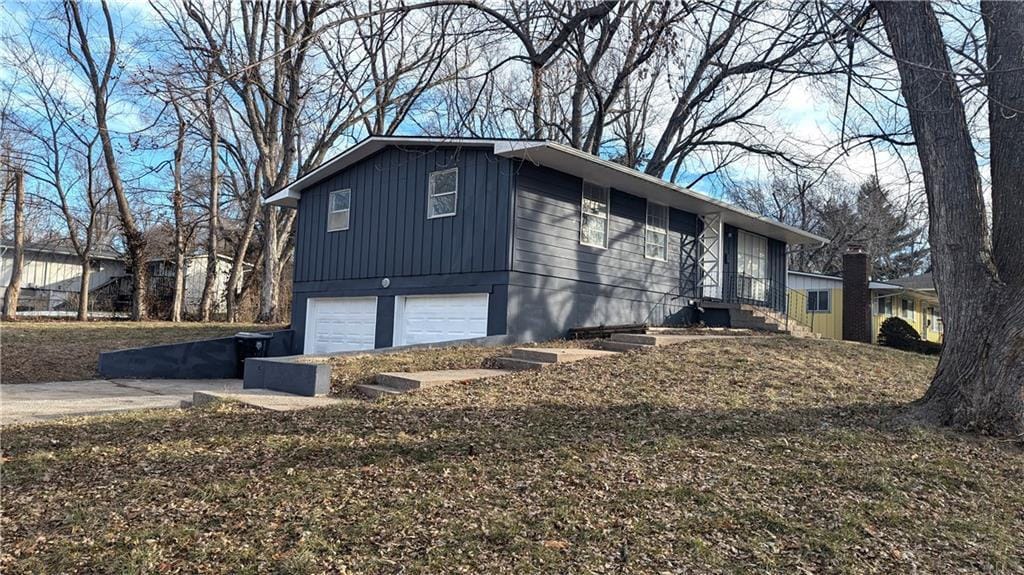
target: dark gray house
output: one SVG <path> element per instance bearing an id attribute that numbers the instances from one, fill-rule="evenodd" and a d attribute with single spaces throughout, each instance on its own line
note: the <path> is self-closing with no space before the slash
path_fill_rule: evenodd
<path id="1" fill-rule="evenodd" d="M 824 242 L 822 238 L 563 145 L 546 141 L 372 137 L 359 143 L 266 200 L 271 204 L 298 209 L 292 324 L 298 353 L 323 353 L 504 335 L 517 341 L 559 337 L 572 327 L 645 323 L 655 325 L 728 322 L 705 307 L 710 302 L 744 302 L 784 311 L 786 303 L 786 245 Z"/>

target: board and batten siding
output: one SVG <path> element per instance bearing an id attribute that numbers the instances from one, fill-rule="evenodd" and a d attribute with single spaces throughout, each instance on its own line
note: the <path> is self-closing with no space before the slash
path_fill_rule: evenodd
<path id="1" fill-rule="evenodd" d="M 390 147 L 359 162 L 305 191 L 299 204 L 294 279 L 296 283 L 490 272 L 508 270 L 512 176 L 511 162 L 480 148 Z M 458 167 L 457 212 L 455 216 L 427 219 L 427 189 L 429 172 Z M 350 226 L 346 231 L 327 232 L 329 192 L 351 188 Z"/>
<path id="2" fill-rule="evenodd" d="M 669 210 L 667 257 L 665 261 L 645 258 L 646 200 L 614 189 L 610 190 L 607 249 L 580 244 L 582 179 L 524 162 L 518 172 L 516 182 L 515 227 L 512 258 L 512 271 L 568 280 L 660 293 L 685 294 L 691 291 L 695 281 L 696 216 L 674 209 Z"/>

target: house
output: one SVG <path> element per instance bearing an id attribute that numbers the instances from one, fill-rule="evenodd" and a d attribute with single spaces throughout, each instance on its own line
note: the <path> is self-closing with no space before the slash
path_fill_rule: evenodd
<path id="1" fill-rule="evenodd" d="M 790 316 L 823 337 L 833 339 L 851 339 L 844 336 L 844 319 L 849 320 L 851 312 L 844 308 L 844 303 L 849 297 L 847 292 L 864 291 L 870 317 L 870 341 L 876 344 L 881 323 L 886 319 L 893 316 L 902 318 L 917 330 L 923 339 L 941 343 L 943 338 L 943 327 L 940 307 L 930 274 L 926 274 L 888 281 L 874 281 L 847 283 L 847 278 L 806 272 L 788 271 Z"/>
<path id="2" fill-rule="evenodd" d="M 185 275 L 184 280 L 185 290 L 183 310 L 187 316 L 197 316 L 200 312 L 200 305 L 205 284 L 209 257 L 205 253 L 186 257 Z M 169 310 L 173 291 L 176 264 L 174 258 L 161 257 L 152 259 L 148 262 L 151 299 L 166 300 L 165 304 L 159 305 L 161 312 Z M 227 313 L 226 292 L 233 258 L 224 254 L 217 254 L 217 271 L 214 285 L 213 314 Z M 245 264 L 243 271 L 250 269 L 251 265 Z M 164 312 L 156 315 L 166 315 Z"/>
<path id="3" fill-rule="evenodd" d="M 77 252 L 60 240 L 26 245 L 18 309 L 19 315 L 56 316 L 74 315 L 77 310 L 81 278 L 81 265 Z M 107 315 L 127 312 L 131 306 L 132 278 L 121 254 L 108 247 L 94 249 L 92 271 L 90 278 L 90 314 Z M 150 298 L 157 316 L 167 315 L 173 290 L 174 260 L 166 258 L 153 258 L 148 263 L 150 278 Z M 187 257 L 185 284 L 185 314 L 198 315 L 208 259 L 204 254 Z M 215 286 L 214 313 L 226 313 L 225 291 L 230 272 L 231 258 L 220 254 Z M 0 299 L 9 284 L 13 262 L 13 242 L 2 242 L 0 246 Z"/>
<path id="4" fill-rule="evenodd" d="M 265 200 L 270 204 L 298 209 L 292 317 L 297 352 L 323 353 L 496 336 L 518 341 L 559 337 L 573 327 L 632 324 L 672 325 L 700 321 L 727 326 L 741 302 L 785 312 L 787 245 L 824 243 L 825 239 L 642 173 L 550 141 L 370 137 Z"/>
<path id="5" fill-rule="evenodd" d="M 60 241 L 27 243 L 24 249 L 24 260 L 17 312 L 22 315 L 45 315 L 49 316 L 72 315 L 77 311 L 81 284 L 81 261 L 74 249 Z M 125 267 L 120 254 L 107 247 L 94 249 L 92 260 L 92 272 L 90 276 L 90 291 L 96 290 L 116 277 L 125 274 Z M 0 244 L 0 298 L 5 293 L 10 281 L 14 257 L 14 242 L 5 241 Z M 98 311 L 104 311 L 98 301 L 92 301 L 90 307 Z"/>

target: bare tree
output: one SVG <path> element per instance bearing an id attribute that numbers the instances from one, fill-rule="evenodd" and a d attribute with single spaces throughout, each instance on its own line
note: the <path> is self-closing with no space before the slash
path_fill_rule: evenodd
<path id="1" fill-rule="evenodd" d="M 1024 252 L 1021 241 L 1024 224 L 1024 167 L 1020 162 L 1024 145 L 1024 79 L 1020 54 L 1024 53 L 1024 3 L 981 1 L 985 33 L 984 81 L 986 85 L 991 169 L 992 225 L 990 234 L 976 152 L 957 75 L 952 66 L 943 30 L 932 4 L 924 2 L 875 2 L 871 4 L 881 18 L 901 80 L 900 84 L 923 173 L 928 201 L 933 271 L 942 307 L 945 330 L 943 351 L 935 377 L 925 396 L 915 404 L 917 412 L 927 422 L 1000 434 L 1024 435 L 1024 271 Z"/>
<path id="2" fill-rule="evenodd" d="M 171 322 L 182 322 L 185 292 L 185 278 L 187 270 L 187 260 L 188 244 L 185 230 L 186 226 L 184 204 L 183 181 L 183 171 L 187 130 L 187 124 L 182 112 L 182 107 L 177 99 L 172 99 L 171 103 L 174 113 L 176 128 L 175 146 L 172 171 L 173 176 L 172 207 L 174 218 L 174 234 L 173 247 L 175 263 L 174 292 L 171 313 Z"/>
<path id="3" fill-rule="evenodd" d="M 200 319 L 205 322 L 210 321 L 214 298 L 216 297 L 216 285 L 219 273 L 220 197 L 220 140 L 216 108 L 216 97 L 213 66 L 206 65 L 206 87 L 203 100 L 207 123 L 209 154 L 209 200 L 207 230 L 207 255 L 205 279 L 200 302 Z"/>
<path id="4" fill-rule="evenodd" d="M 3 320 L 8 321 L 17 320 L 17 309 L 21 283 L 21 278 L 24 266 L 24 245 L 25 239 L 24 224 L 25 194 L 24 170 L 16 161 L 12 160 L 9 150 L 5 150 L 2 166 L 7 178 L 5 188 L 13 188 L 14 195 L 13 202 L 14 206 L 13 233 L 13 253 L 11 275 L 4 295 L 3 308 Z"/>
<path id="5" fill-rule="evenodd" d="M 109 180 L 118 208 L 120 223 L 127 250 L 127 262 L 132 271 L 133 283 L 131 316 L 134 321 L 146 318 L 148 275 L 146 256 L 146 237 L 136 222 L 121 175 L 120 167 L 108 123 L 108 115 L 110 99 L 117 82 L 119 39 L 108 3 L 104 0 L 100 3 L 105 32 L 106 53 L 100 56 L 93 52 L 92 41 L 93 34 L 81 12 L 81 7 L 76 0 L 66 0 L 64 5 L 68 28 L 66 39 L 67 54 L 78 66 L 86 76 L 90 87 L 95 125 L 98 132 Z"/>

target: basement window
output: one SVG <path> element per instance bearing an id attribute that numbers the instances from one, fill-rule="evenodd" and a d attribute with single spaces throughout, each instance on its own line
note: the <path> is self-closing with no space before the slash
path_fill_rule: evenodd
<path id="1" fill-rule="evenodd" d="M 609 189 L 584 181 L 582 194 L 580 244 L 607 249 L 608 222 L 609 216 Z"/>
<path id="2" fill-rule="evenodd" d="M 667 257 L 667 244 L 668 210 L 667 206 L 661 205 L 647 201 L 646 230 L 645 257 L 651 259 L 666 261 Z"/>
<path id="3" fill-rule="evenodd" d="M 807 293 L 807 312 L 812 313 L 826 313 L 830 312 L 830 290 L 809 290 Z"/>
<path id="4" fill-rule="evenodd" d="M 341 231 L 349 229 L 350 221 L 351 189 L 345 189 L 331 192 L 329 196 L 329 209 L 327 227 L 327 232 Z"/>
<path id="5" fill-rule="evenodd" d="M 456 215 L 457 209 L 457 199 L 458 171 L 456 167 L 446 170 L 429 173 L 428 192 L 428 219 L 447 217 Z"/>

